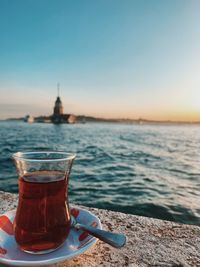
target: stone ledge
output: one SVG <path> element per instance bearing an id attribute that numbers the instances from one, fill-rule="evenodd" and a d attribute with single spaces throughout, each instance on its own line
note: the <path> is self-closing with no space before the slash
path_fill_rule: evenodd
<path id="1" fill-rule="evenodd" d="M 58 264 L 50 265 L 56 267 L 92 267 L 96 266 L 115 267 L 125 267 L 123 266 L 137 267 L 200 267 L 200 227 L 175 223 L 156 219 L 137 216 L 93 208 L 86 208 L 98 216 L 102 222 L 103 228 L 108 230 L 122 232 L 126 234 L 128 238 L 128 242 L 124 248 L 119 250 L 115 249 L 100 241 L 99 240 L 92 249 L 81 255 L 69 261 Z M 0 214 L 17 207 L 17 195 L 3 192 L 0 192 Z"/>

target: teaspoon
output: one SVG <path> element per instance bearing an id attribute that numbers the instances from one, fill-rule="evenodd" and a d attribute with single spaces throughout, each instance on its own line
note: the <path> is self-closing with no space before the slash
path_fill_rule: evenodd
<path id="1" fill-rule="evenodd" d="M 71 216 L 71 227 L 73 227 L 79 230 L 82 230 L 95 237 L 116 248 L 120 248 L 124 246 L 126 243 L 126 237 L 124 234 L 118 233 L 114 233 L 103 230 L 98 229 L 94 227 L 86 225 L 79 223 L 77 223 L 75 218 L 73 217 L 75 216 Z"/>

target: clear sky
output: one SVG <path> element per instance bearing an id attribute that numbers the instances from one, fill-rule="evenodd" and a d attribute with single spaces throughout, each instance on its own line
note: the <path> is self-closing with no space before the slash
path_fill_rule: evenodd
<path id="1" fill-rule="evenodd" d="M 61 97 L 66 113 L 82 114 L 103 117 L 137 118 L 183 120 L 200 120 L 200 0 L 62 0 L 0 0 L 0 118 L 23 116 L 27 114 L 36 115 L 51 115 L 57 93 L 56 86 L 59 81 L 61 86 Z"/>

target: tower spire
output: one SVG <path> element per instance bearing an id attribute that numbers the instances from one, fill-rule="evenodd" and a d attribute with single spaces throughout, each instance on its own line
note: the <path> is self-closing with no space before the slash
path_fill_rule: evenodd
<path id="1" fill-rule="evenodd" d="M 60 88 L 60 83 L 57 83 L 57 92 L 59 98 Z"/>

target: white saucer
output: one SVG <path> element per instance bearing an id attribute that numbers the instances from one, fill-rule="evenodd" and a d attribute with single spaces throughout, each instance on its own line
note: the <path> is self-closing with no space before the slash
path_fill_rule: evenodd
<path id="1" fill-rule="evenodd" d="M 14 266 L 30 266 L 47 265 L 56 263 L 67 260 L 73 257 L 77 256 L 81 254 L 87 250 L 96 243 L 97 239 L 87 234 L 82 231 L 71 228 L 70 233 L 65 242 L 60 248 L 50 253 L 42 255 L 34 255 L 26 253 L 20 250 L 15 240 L 13 233 L 13 223 L 15 216 L 16 211 L 14 210 L 1 215 L 0 216 L 0 263 L 2 263 Z M 88 211 L 83 209 L 71 208 L 71 212 L 76 218 L 77 222 L 85 224 L 94 226 L 100 229 L 102 229 L 101 223 L 98 217 L 92 213 Z"/>

